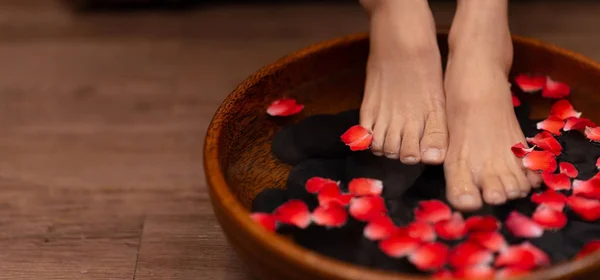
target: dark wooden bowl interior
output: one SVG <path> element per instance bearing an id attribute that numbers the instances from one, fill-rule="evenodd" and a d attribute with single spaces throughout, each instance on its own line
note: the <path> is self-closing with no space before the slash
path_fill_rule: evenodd
<path id="1" fill-rule="evenodd" d="M 206 176 L 215 213 L 231 245 L 253 273 L 260 279 L 312 279 L 411 279 L 417 277 L 374 270 L 340 262 L 301 248 L 282 237 L 264 231 L 249 219 L 249 207 L 254 196 L 265 188 L 284 188 L 290 166 L 280 163 L 270 152 L 272 135 L 284 126 L 313 114 L 338 112 L 359 107 L 362 96 L 366 62 L 368 54 L 368 38 L 366 34 L 358 34 L 323 42 L 294 53 L 260 70 L 237 87 L 226 99 L 215 114 L 206 136 L 204 160 Z M 573 93 L 570 99 L 577 110 L 584 112 L 584 116 L 600 122 L 600 94 L 600 64 L 575 53 L 531 39 L 515 37 L 513 73 L 533 72 L 545 74 L 571 85 Z M 600 275 L 600 254 L 594 254 L 577 262 L 562 263 L 529 275 L 527 279 L 563 279 L 579 276 L 592 277 Z M 293 97 L 306 106 L 301 114 L 286 118 L 274 118 L 266 115 L 265 110 L 270 102 L 283 96 Z M 532 96 L 534 103 L 532 117 L 546 117 L 550 106 L 549 101 Z M 439 34 L 439 43 L 443 58 L 447 55 L 446 35 Z"/>

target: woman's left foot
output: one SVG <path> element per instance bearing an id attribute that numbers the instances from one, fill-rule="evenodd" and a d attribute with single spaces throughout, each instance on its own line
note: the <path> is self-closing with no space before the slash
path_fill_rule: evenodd
<path id="1" fill-rule="evenodd" d="M 447 194 L 449 202 L 458 209 L 468 211 L 480 208 L 483 202 L 490 204 L 502 204 L 508 200 L 525 197 L 533 186 L 537 186 L 542 182 L 538 175 L 525 169 L 519 159 L 515 157 L 510 148 L 518 142 L 527 144 L 513 109 L 508 74 L 512 60 L 512 45 L 506 17 L 506 8 L 501 5 L 506 0 L 496 1 L 462 0 L 459 5 L 449 38 L 450 52 L 445 80 L 446 106 L 449 135 L 449 145 L 444 166 L 447 184 Z"/>

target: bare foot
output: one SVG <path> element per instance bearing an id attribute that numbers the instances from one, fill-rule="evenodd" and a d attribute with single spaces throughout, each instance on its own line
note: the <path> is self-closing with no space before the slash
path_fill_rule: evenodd
<path id="1" fill-rule="evenodd" d="M 361 125 L 373 131 L 372 152 L 376 155 L 400 160 L 406 164 L 415 164 L 421 162 L 432 164 L 441 164 L 444 160 L 447 147 L 447 128 L 445 120 L 441 59 L 437 43 L 433 18 L 426 1 L 422 0 L 364 0 L 360 2 L 370 14 L 371 24 L 371 48 L 368 62 L 365 95 L 362 103 L 360 118 Z"/>
<path id="2" fill-rule="evenodd" d="M 511 151 L 510 147 L 518 142 L 527 145 L 514 112 L 512 104 L 508 74 L 512 61 L 512 46 L 507 19 L 507 0 L 488 1 L 472 0 L 461 0 L 459 4 L 449 39 L 450 53 L 445 80 L 446 105 L 449 133 L 449 145 L 444 166 L 447 184 L 447 196 L 453 206 L 465 211 L 479 209 L 482 205 L 482 200 L 489 204 L 502 204 L 508 200 L 526 196 L 532 186 L 539 186 L 541 179 L 534 173 L 526 170 Z"/>

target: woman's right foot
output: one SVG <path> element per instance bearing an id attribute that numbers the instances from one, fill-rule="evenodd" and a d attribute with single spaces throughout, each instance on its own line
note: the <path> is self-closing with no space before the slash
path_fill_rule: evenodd
<path id="1" fill-rule="evenodd" d="M 440 164 L 444 161 L 447 148 L 447 129 L 445 111 L 445 98 L 443 90 L 443 78 L 440 55 L 437 43 L 435 25 L 426 0 L 364 0 L 360 2 L 369 13 L 371 22 L 371 39 L 364 98 L 361 107 L 360 124 L 373 132 L 372 152 L 376 155 L 399 160 L 406 164 L 415 164 L 421 162 L 432 164 Z"/>

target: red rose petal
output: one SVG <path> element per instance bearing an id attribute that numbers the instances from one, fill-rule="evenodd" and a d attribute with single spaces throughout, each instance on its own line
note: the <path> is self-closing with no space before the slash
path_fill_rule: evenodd
<path id="1" fill-rule="evenodd" d="M 397 230 L 397 228 L 389 216 L 381 216 L 371 220 L 365 227 L 363 231 L 363 236 L 369 240 L 376 241 L 386 239 L 393 235 Z"/>
<path id="2" fill-rule="evenodd" d="M 526 148 L 524 144 L 519 142 L 511 147 L 511 150 L 514 154 L 516 156 L 519 158 L 523 158 L 526 155 L 534 150 L 534 147 L 528 148 Z"/>
<path id="3" fill-rule="evenodd" d="M 584 130 L 586 126 L 587 127 L 598 127 L 595 123 L 590 120 L 586 118 L 568 118 L 563 129 L 564 131 L 575 130 Z"/>
<path id="4" fill-rule="evenodd" d="M 555 99 L 559 99 L 567 97 L 570 93 L 570 87 L 565 83 L 553 80 L 549 77 L 547 77 L 547 80 L 545 85 L 542 91 L 542 97 Z"/>
<path id="5" fill-rule="evenodd" d="M 341 135 L 341 140 L 353 151 L 365 150 L 369 148 L 371 144 L 372 140 L 372 136 L 371 132 L 367 129 L 359 125 L 356 125 L 349 128 L 345 133 Z"/>
<path id="6" fill-rule="evenodd" d="M 560 155 L 563 149 L 560 143 L 556 140 L 552 134 L 546 131 L 542 131 L 537 134 L 532 138 L 527 138 L 527 142 L 534 145 L 543 150 L 551 152 L 556 155 Z"/>
<path id="7" fill-rule="evenodd" d="M 431 223 L 435 223 L 443 220 L 447 220 L 451 218 L 452 214 L 450 207 L 443 202 L 439 200 L 429 200 L 425 201 L 421 201 L 418 206 L 414 211 L 416 221 L 417 220 L 426 221 Z"/>
<path id="8" fill-rule="evenodd" d="M 600 240 L 595 240 L 588 242 L 580 251 L 576 256 L 576 259 L 579 259 L 591 254 L 599 250 L 600 250 Z"/>
<path id="9" fill-rule="evenodd" d="M 435 223 L 434 228 L 437 235 L 441 238 L 448 240 L 455 240 L 464 237 L 467 232 L 466 224 L 461 214 L 456 211 L 449 220 L 440 221 Z"/>
<path id="10" fill-rule="evenodd" d="M 549 206 L 544 204 L 540 204 L 536 209 L 532 216 L 533 221 L 534 221 L 539 225 L 549 230 L 555 230 L 562 229 L 566 225 L 567 221 L 567 217 L 563 212 L 555 210 L 555 209 Z"/>
<path id="11" fill-rule="evenodd" d="M 512 102 L 514 107 L 517 107 L 521 105 L 521 102 L 516 95 L 512 94 Z"/>
<path id="12" fill-rule="evenodd" d="M 269 231 L 274 232 L 276 229 L 276 225 L 277 221 L 275 217 L 272 215 L 268 213 L 257 212 L 251 214 L 251 218 L 256 222 L 258 223 L 264 228 Z"/>
<path id="13" fill-rule="evenodd" d="M 493 279 L 495 272 L 493 268 L 487 265 L 481 265 L 479 266 L 475 266 L 462 268 L 456 271 L 455 272 L 453 276 L 458 279 L 483 279 L 481 278 Z"/>
<path id="14" fill-rule="evenodd" d="M 549 207 L 553 208 L 557 211 L 562 211 L 567 201 L 567 197 L 561 193 L 557 192 L 552 189 L 546 189 L 545 191 L 540 193 L 536 193 L 531 196 L 531 201 L 537 204 L 545 204 Z"/>
<path id="15" fill-rule="evenodd" d="M 327 185 L 334 185 L 338 186 L 339 182 L 334 181 L 330 179 L 319 177 L 312 177 L 306 181 L 305 186 L 307 192 L 312 193 L 316 193 L 320 192 L 323 187 Z"/>
<path id="16" fill-rule="evenodd" d="M 501 225 L 499 221 L 495 217 L 490 215 L 484 216 L 475 216 L 469 217 L 466 221 L 466 227 L 469 232 L 486 231 L 494 231 L 499 229 Z"/>
<path id="17" fill-rule="evenodd" d="M 498 232 L 494 231 L 485 232 L 474 232 L 469 234 L 468 241 L 476 243 L 480 245 L 493 252 L 500 251 L 508 246 L 506 241 L 502 234 Z"/>
<path id="18" fill-rule="evenodd" d="M 296 100 L 289 98 L 284 98 L 273 101 L 267 109 L 267 114 L 274 116 L 288 116 L 296 114 L 303 110 L 304 106 L 305 105 L 297 104 Z"/>
<path id="19" fill-rule="evenodd" d="M 497 271 L 496 275 L 497 279 L 503 279 L 511 277 L 520 276 L 529 273 L 530 269 L 526 269 L 515 267 L 506 267 Z"/>
<path id="20" fill-rule="evenodd" d="M 335 204 L 331 204 L 327 206 L 320 206 L 315 209 L 312 214 L 312 220 L 318 225 L 329 227 L 340 227 L 346 224 L 348 217 L 346 209 L 340 205 Z"/>
<path id="21" fill-rule="evenodd" d="M 544 76 L 538 75 L 530 76 L 525 74 L 521 74 L 515 77 L 515 81 L 516 83 L 523 92 L 527 92 L 529 93 L 538 91 L 543 89 L 547 81 L 546 77 Z"/>
<path id="22" fill-rule="evenodd" d="M 387 211 L 383 198 L 376 196 L 365 196 L 363 197 L 353 198 L 350 203 L 349 212 L 351 216 L 360 221 L 367 222 L 382 215 L 387 213 Z"/>
<path id="23" fill-rule="evenodd" d="M 550 114 L 557 117 L 562 120 L 566 120 L 566 119 L 574 117 L 574 118 L 578 118 L 581 116 L 581 112 L 577 112 L 568 100 L 564 99 L 558 101 L 554 103 L 552 107 L 551 106 Z"/>
<path id="24" fill-rule="evenodd" d="M 530 269 L 536 266 L 536 259 L 534 254 L 529 250 L 518 245 L 514 245 L 509 247 L 505 250 L 501 252 L 498 256 L 495 261 L 495 266 L 503 266 L 516 267 L 524 269 Z"/>
<path id="25" fill-rule="evenodd" d="M 559 165 L 559 169 L 561 173 L 565 174 L 569 177 L 572 178 L 576 178 L 578 175 L 578 171 L 573 164 L 566 162 L 561 162 Z"/>
<path id="26" fill-rule="evenodd" d="M 449 262 L 451 266 L 458 269 L 466 267 L 470 267 L 480 265 L 485 265 L 491 263 L 493 260 L 493 253 L 477 243 L 466 241 L 454 247 L 450 253 Z"/>
<path id="27" fill-rule="evenodd" d="M 556 190 L 569 190 L 571 187 L 571 183 L 570 178 L 566 174 L 560 173 L 556 174 L 548 173 L 543 173 L 542 176 L 543 181 L 546 186 L 551 189 Z"/>
<path id="28" fill-rule="evenodd" d="M 536 127 L 540 130 L 544 130 L 549 132 L 555 135 L 559 135 L 561 134 L 560 130 L 564 127 L 565 123 L 565 122 L 557 117 L 553 116 L 549 116 L 548 118 L 542 121 L 537 123 Z"/>
<path id="29" fill-rule="evenodd" d="M 297 199 L 291 199 L 277 208 L 274 212 L 275 218 L 281 223 L 293 225 L 299 228 L 305 228 L 309 225 L 311 221 L 311 217 L 308 206 L 302 201 Z"/>
<path id="30" fill-rule="evenodd" d="M 557 164 L 556 159 L 553 153 L 546 151 L 533 151 L 528 154 L 522 159 L 524 166 L 529 169 L 534 171 L 553 172 L 557 169 Z"/>
<path id="31" fill-rule="evenodd" d="M 600 158 L 598 158 L 596 162 L 596 165 L 597 169 L 600 169 Z"/>
<path id="32" fill-rule="evenodd" d="M 599 142 L 600 142 L 600 127 L 586 127 L 584 131 L 585 137 L 592 141 Z"/>
<path id="33" fill-rule="evenodd" d="M 545 266 L 550 264 L 550 259 L 548 255 L 543 251 L 534 245 L 527 241 L 521 243 L 520 247 L 530 252 L 534 255 L 535 262 L 537 266 Z"/>
<path id="34" fill-rule="evenodd" d="M 384 240 L 379 243 L 379 247 L 382 252 L 388 256 L 394 258 L 398 258 L 406 256 L 410 254 L 416 250 L 421 244 L 420 240 L 411 237 L 406 235 L 400 234 L 402 235 L 396 235 Z"/>
<path id="35" fill-rule="evenodd" d="M 366 178 L 355 178 L 350 181 L 348 186 L 350 193 L 357 196 L 374 195 L 376 196 L 381 195 L 383 187 L 382 181 L 374 179 Z"/>
<path id="36" fill-rule="evenodd" d="M 587 198 L 600 199 L 600 177 L 595 176 L 586 181 L 580 180 L 573 180 L 573 194 L 575 195 L 582 196 Z"/>
<path id="37" fill-rule="evenodd" d="M 423 271 L 428 271 L 437 270 L 443 267 L 447 263 L 449 250 L 445 244 L 435 242 L 426 244 L 416 249 L 413 253 L 409 255 L 408 260 L 413 264 L 419 269 Z"/>
<path id="38" fill-rule="evenodd" d="M 506 227 L 514 236 L 524 238 L 534 238 L 542 236 L 543 232 L 543 228 L 539 225 L 529 218 L 518 212 L 512 211 L 508 216 L 505 222 Z"/>
<path id="39" fill-rule="evenodd" d="M 567 204 L 570 208 L 584 220 L 589 221 L 594 221 L 600 218 L 600 200 L 590 199 L 586 198 L 573 195 L 573 196 L 568 197 Z"/>
<path id="40" fill-rule="evenodd" d="M 434 279 L 450 279 L 454 278 L 453 275 L 453 274 L 451 271 L 447 270 L 443 269 L 445 270 L 441 270 L 433 274 L 432 277 Z"/>
<path id="41" fill-rule="evenodd" d="M 327 184 L 322 187 L 317 196 L 320 206 L 327 206 L 335 203 L 338 205 L 345 206 L 349 204 L 352 197 L 352 195 L 346 194 L 342 194 L 339 187 L 336 182 L 336 184 Z"/>
<path id="42" fill-rule="evenodd" d="M 415 221 L 410 223 L 407 227 L 407 232 L 409 236 L 422 240 L 424 242 L 431 242 L 435 241 L 436 237 L 436 233 L 432 225 L 423 221 Z"/>

